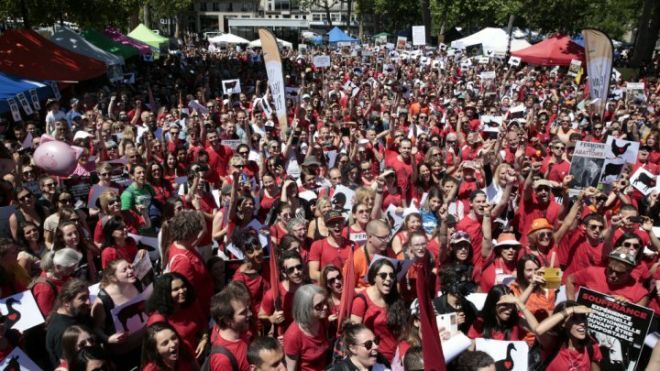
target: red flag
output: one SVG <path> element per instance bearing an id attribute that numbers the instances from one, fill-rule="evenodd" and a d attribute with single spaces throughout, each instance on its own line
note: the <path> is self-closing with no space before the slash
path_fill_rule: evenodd
<path id="1" fill-rule="evenodd" d="M 344 284 L 343 291 L 341 296 L 340 305 L 337 322 L 337 334 L 340 334 L 343 321 L 350 317 L 356 284 L 354 262 L 354 252 L 351 248 L 349 255 L 343 268 L 343 272 Z"/>
<path id="2" fill-rule="evenodd" d="M 270 288 L 273 300 L 274 306 L 275 311 L 281 310 L 281 304 L 280 292 L 279 288 L 280 276 L 278 266 L 278 261 L 276 247 L 272 246 L 270 253 L 269 270 Z M 274 334 L 278 335 L 278 326 L 274 326 Z"/>
<path id="3" fill-rule="evenodd" d="M 419 259 L 415 263 L 415 267 L 417 271 L 416 289 L 419 303 L 419 318 L 422 334 L 422 343 L 424 366 L 424 370 L 446 371 L 445 358 L 443 352 L 438 329 L 432 305 L 431 300 L 435 286 L 433 282 L 434 276 L 431 271 L 431 267 L 428 252 L 423 259 Z"/>

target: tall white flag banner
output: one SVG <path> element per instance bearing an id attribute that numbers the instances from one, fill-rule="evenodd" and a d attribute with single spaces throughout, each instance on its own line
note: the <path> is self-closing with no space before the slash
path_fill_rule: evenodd
<path id="1" fill-rule="evenodd" d="M 594 112 L 601 116 L 604 112 L 606 106 L 613 61 L 613 47 L 610 38 L 604 33 L 600 31 L 592 29 L 584 29 L 583 32 L 587 73 L 589 77 L 589 86 L 590 98 L 594 105 Z"/>
<path id="2" fill-rule="evenodd" d="M 283 78 L 283 67 L 275 36 L 268 29 L 259 29 L 259 36 L 262 44 L 263 56 L 266 68 L 271 95 L 273 99 L 281 131 L 279 132 L 283 134 L 287 125 L 286 103 L 285 86 Z"/>

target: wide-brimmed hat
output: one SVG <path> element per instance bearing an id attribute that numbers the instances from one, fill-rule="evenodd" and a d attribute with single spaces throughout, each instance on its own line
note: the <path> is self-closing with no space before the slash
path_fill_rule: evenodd
<path id="1" fill-rule="evenodd" d="M 313 155 L 310 155 L 310 156 L 306 158 L 302 164 L 302 166 L 320 166 L 321 164 L 317 157 Z"/>
<path id="2" fill-rule="evenodd" d="M 534 181 L 533 186 L 534 190 L 535 189 L 542 186 L 546 186 L 550 188 L 555 188 L 559 187 L 559 183 L 545 179 L 541 179 Z"/>
<path id="3" fill-rule="evenodd" d="M 504 246 L 521 246 L 520 242 L 518 241 L 513 233 L 501 233 L 498 238 L 496 243 L 494 247 L 496 248 Z"/>
<path id="4" fill-rule="evenodd" d="M 532 223 L 528 232 L 528 234 L 531 234 L 539 230 L 546 229 L 553 229 L 553 227 L 546 218 L 538 218 L 534 219 Z"/>
<path id="5" fill-rule="evenodd" d="M 628 250 L 620 247 L 611 252 L 608 256 L 611 259 L 617 260 L 631 266 L 636 266 L 637 260 L 634 252 Z"/>

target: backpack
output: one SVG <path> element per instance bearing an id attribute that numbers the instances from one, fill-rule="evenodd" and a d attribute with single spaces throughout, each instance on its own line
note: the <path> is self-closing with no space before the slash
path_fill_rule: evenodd
<path id="1" fill-rule="evenodd" d="M 211 358 L 213 354 L 221 354 L 227 357 L 231 364 L 232 371 L 239 371 L 238 361 L 232 353 L 225 347 L 221 345 L 213 345 L 208 356 L 205 360 L 200 369 L 200 371 L 211 371 Z"/>

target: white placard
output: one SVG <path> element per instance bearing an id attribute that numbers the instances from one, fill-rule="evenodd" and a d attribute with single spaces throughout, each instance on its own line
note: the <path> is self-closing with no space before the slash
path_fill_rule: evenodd
<path id="1" fill-rule="evenodd" d="M 32 101 L 32 105 L 36 108 L 34 109 L 40 110 L 41 108 L 41 107 L 37 91 L 36 89 L 33 89 L 29 91 L 29 93 Z"/>
<path id="2" fill-rule="evenodd" d="M 18 93 L 16 97 L 19 102 L 21 105 L 24 111 L 27 115 L 32 115 L 34 112 L 25 94 L 21 92 L 22 93 Z"/>
<path id="3" fill-rule="evenodd" d="M 529 347 L 526 341 L 504 341 L 478 338 L 475 339 L 476 345 L 476 350 L 483 351 L 489 354 L 495 361 L 495 365 L 497 369 L 516 371 L 528 371 L 528 357 Z"/>
<path id="4" fill-rule="evenodd" d="M 330 67 L 331 65 L 331 60 L 329 55 L 318 55 L 313 57 L 313 63 L 315 67 L 319 68 L 323 68 Z"/>
<path id="5" fill-rule="evenodd" d="M 413 45 L 416 46 L 426 45 L 426 37 L 425 26 L 421 25 L 422 26 L 412 26 L 412 33 Z"/>
<path id="6" fill-rule="evenodd" d="M 466 296 L 467 300 L 474 304 L 476 309 L 480 311 L 483 309 L 487 295 L 487 293 L 473 293 Z"/>
<path id="7" fill-rule="evenodd" d="M 640 166 L 630 179 L 630 183 L 633 187 L 646 196 L 655 190 L 660 189 L 660 176 L 657 177 L 642 167 Z"/>
<path id="8" fill-rule="evenodd" d="M 89 286 L 88 286 L 90 301 L 93 304 L 98 296 L 98 294 L 100 290 L 100 282 L 93 285 Z"/>
<path id="9" fill-rule="evenodd" d="M 512 66 L 519 66 L 521 62 L 521 58 L 519 57 L 511 56 L 509 59 L 508 64 Z"/>
<path id="10" fill-rule="evenodd" d="M 494 71 L 484 71 L 480 73 L 480 78 L 483 80 L 494 80 L 496 77 L 496 72 Z"/>
<path id="11" fill-rule="evenodd" d="M 451 336 L 452 336 L 458 333 L 457 315 L 456 311 L 452 313 L 449 313 L 436 315 L 436 323 L 439 331 L 444 332 L 444 331 L 449 332 Z"/>
<path id="12" fill-rule="evenodd" d="M 27 290 L 5 298 L 0 300 L 0 311 L 7 317 L 6 328 L 11 328 L 23 332 L 26 330 L 44 323 L 44 319 L 31 291 Z"/>
<path id="13" fill-rule="evenodd" d="M 488 64 L 490 60 L 491 59 L 487 56 L 480 56 L 478 59 L 478 63 L 481 64 Z"/>
<path id="14" fill-rule="evenodd" d="M 49 84 L 54 95 L 55 99 L 59 101 L 61 98 L 61 96 L 59 88 L 56 82 L 54 81 L 49 81 Z"/>
<path id="15" fill-rule="evenodd" d="M 472 340 L 465 335 L 461 332 L 459 332 L 447 340 L 442 340 L 442 346 L 445 362 L 449 363 L 466 350 L 472 345 Z"/>
<path id="16" fill-rule="evenodd" d="M 407 37 L 403 36 L 398 36 L 397 38 L 396 49 L 405 49 L 406 47 L 407 41 Z"/>
<path id="17" fill-rule="evenodd" d="M 125 303 L 122 304 L 111 309 L 111 314 L 114 325 L 117 332 L 124 332 L 131 334 L 141 330 L 146 324 L 148 316 L 145 312 L 145 307 L 147 298 L 144 292 L 137 295 Z"/>
<path id="18" fill-rule="evenodd" d="M 331 201 L 334 209 L 342 211 L 345 217 L 351 212 L 355 196 L 355 191 L 345 186 L 340 184 L 335 187 L 335 190 Z"/>
<path id="19" fill-rule="evenodd" d="M 298 45 L 298 49 L 299 53 L 304 54 L 307 52 L 308 46 L 306 44 L 302 44 L 302 43 Z"/>
<path id="20" fill-rule="evenodd" d="M 230 96 L 234 94 L 240 94 L 241 92 L 241 88 L 240 79 L 233 79 L 229 80 L 222 80 L 223 93 L 228 96 Z"/>
<path id="21" fill-rule="evenodd" d="M 17 122 L 23 121 L 22 120 L 18 104 L 14 98 L 7 98 L 7 102 L 10 108 L 13 120 Z"/>
<path id="22" fill-rule="evenodd" d="M 232 150 L 236 150 L 236 148 L 243 142 L 240 140 L 231 140 L 225 139 L 227 140 L 222 140 L 221 143 L 222 145 L 230 147 Z"/>
<path id="23" fill-rule="evenodd" d="M 620 159 L 624 161 L 629 164 L 635 164 L 637 160 L 637 156 L 639 148 L 639 142 L 630 141 L 619 139 L 617 139 L 612 136 L 608 136 L 606 143 L 606 153 L 605 155 L 607 159 Z"/>
<path id="24" fill-rule="evenodd" d="M 22 350 L 18 347 L 15 347 L 0 363 L 0 370 L 19 371 L 41 371 L 42 369 L 35 364 Z"/>
<path id="25" fill-rule="evenodd" d="M 570 76 L 577 76 L 580 70 L 582 64 L 582 60 L 578 60 L 572 59 L 570 64 L 569 67 L 567 75 Z"/>

